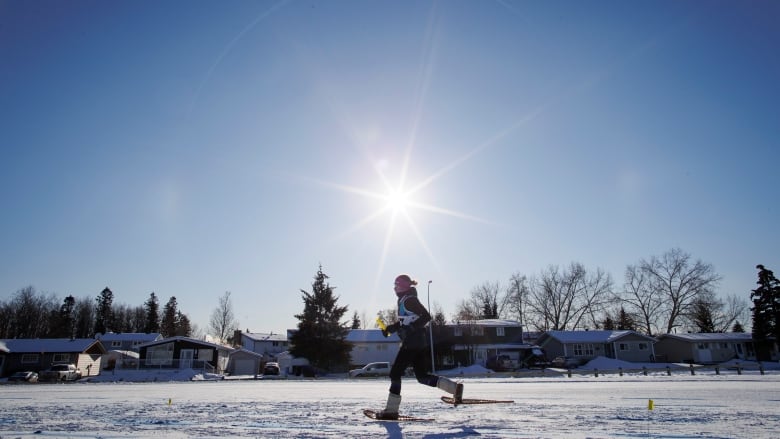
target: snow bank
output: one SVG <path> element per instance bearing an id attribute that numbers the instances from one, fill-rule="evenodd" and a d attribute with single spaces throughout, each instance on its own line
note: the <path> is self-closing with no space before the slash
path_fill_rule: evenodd
<path id="1" fill-rule="evenodd" d="M 190 369 L 158 370 L 137 370 L 118 369 L 111 371 L 102 371 L 100 375 L 87 377 L 81 380 L 83 382 L 165 382 L 188 381 L 211 381 L 224 379 L 223 375 L 207 373 L 197 370 Z"/>

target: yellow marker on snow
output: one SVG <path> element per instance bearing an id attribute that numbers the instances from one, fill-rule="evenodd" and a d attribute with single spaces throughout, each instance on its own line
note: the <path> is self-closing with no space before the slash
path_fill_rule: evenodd
<path id="1" fill-rule="evenodd" d="M 168 405 L 170 406 L 172 404 L 172 400 L 170 397 L 168 400 Z"/>
<path id="2" fill-rule="evenodd" d="M 376 319 L 376 322 L 380 329 L 384 330 L 385 332 L 387 328 L 386 325 L 379 315 Z"/>
<path id="3" fill-rule="evenodd" d="M 648 402 L 648 410 L 652 411 L 654 408 L 654 401 L 651 399 L 649 399 Z"/>

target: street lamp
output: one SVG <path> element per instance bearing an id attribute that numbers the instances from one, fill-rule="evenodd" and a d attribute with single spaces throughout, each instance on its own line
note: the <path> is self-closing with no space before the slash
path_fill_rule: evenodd
<path id="1" fill-rule="evenodd" d="M 429 324 L 430 345 L 431 357 L 431 369 L 433 374 L 435 374 L 434 351 L 432 330 L 433 326 L 433 318 Z M 432 280 L 429 280 L 427 286 L 427 291 L 428 309 L 429 313 L 431 312 L 430 303 L 430 285 L 432 282 Z"/>

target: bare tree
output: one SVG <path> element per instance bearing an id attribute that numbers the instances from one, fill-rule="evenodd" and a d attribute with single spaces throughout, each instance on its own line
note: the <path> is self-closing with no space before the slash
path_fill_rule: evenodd
<path id="1" fill-rule="evenodd" d="M 648 335 L 652 335 L 656 333 L 658 328 L 657 321 L 663 306 L 663 302 L 661 292 L 652 288 L 646 272 L 640 266 L 634 265 L 629 265 L 626 270 L 624 287 L 622 292 L 617 298 L 624 303 L 628 313 L 636 317 L 635 320 L 640 323 L 644 331 Z"/>
<path id="2" fill-rule="evenodd" d="M 595 327 L 599 325 L 598 316 L 602 315 L 612 291 L 612 283 L 611 276 L 599 268 L 590 275 L 582 264 L 572 262 L 568 268 L 562 271 L 558 266 L 550 266 L 541 273 L 539 277 L 532 280 L 528 300 L 528 308 L 533 315 L 531 320 L 539 330 L 569 330 L 584 326 Z"/>
<path id="3" fill-rule="evenodd" d="M 699 260 L 693 261 L 690 255 L 678 248 L 668 251 L 659 257 L 654 256 L 647 260 L 640 260 L 639 269 L 643 271 L 647 279 L 649 291 L 662 302 L 660 327 L 665 327 L 666 333 L 671 333 L 675 327 L 680 326 L 682 317 L 688 313 L 697 297 L 712 292 L 720 280 L 711 264 L 706 264 Z"/>
<path id="4" fill-rule="evenodd" d="M 470 298 L 462 300 L 458 305 L 456 312 L 457 319 L 462 320 L 495 319 L 500 318 L 504 318 L 506 314 L 508 299 L 508 294 L 502 294 L 503 288 L 499 282 L 486 282 L 471 289 Z"/>
<path id="5" fill-rule="evenodd" d="M 506 317 L 510 319 L 514 319 L 518 321 L 523 328 L 526 324 L 525 319 L 525 314 L 524 310 L 527 303 L 529 294 L 528 281 L 527 277 L 519 273 L 515 273 L 510 278 L 509 284 L 506 295 Z"/>
<path id="6" fill-rule="evenodd" d="M 736 295 L 731 295 L 722 300 L 713 292 L 707 292 L 701 294 L 694 300 L 691 311 L 686 316 L 688 326 L 693 330 L 699 332 L 728 332 L 737 321 L 741 320 L 745 321 L 749 315 L 748 310 L 748 304 L 747 300 Z"/>
<path id="7" fill-rule="evenodd" d="M 235 317 L 232 302 L 230 298 L 231 292 L 227 291 L 219 299 L 218 306 L 212 312 L 210 319 L 210 334 L 216 338 L 220 343 L 224 343 L 228 342 L 228 338 L 233 335 L 235 330 L 240 326 Z"/>

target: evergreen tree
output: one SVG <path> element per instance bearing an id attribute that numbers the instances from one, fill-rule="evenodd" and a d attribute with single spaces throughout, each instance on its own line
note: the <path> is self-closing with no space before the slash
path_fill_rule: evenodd
<path id="1" fill-rule="evenodd" d="M 104 334 L 109 331 L 114 329 L 113 324 L 112 306 L 113 302 L 113 293 L 107 286 L 100 294 L 100 295 L 96 300 L 94 334 Z"/>
<path id="2" fill-rule="evenodd" d="M 177 310 L 175 329 L 175 336 L 191 337 L 192 333 L 192 326 L 190 321 L 188 317 L 184 314 Z"/>
<path id="3" fill-rule="evenodd" d="M 716 332 L 714 318 L 711 305 L 705 300 L 701 298 L 695 300 L 692 307 L 692 320 L 696 330 L 701 333 L 712 333 Z"/>
<path id="4" fill-rule="evenodd" d="M 48 337 L 53 338 L 69 338 L 74 337 L 75 327 L 75 310 L 76 300 L 71 294 L 64 299 L 63 303 L 58 311 L 52 311 L 52 315 L 50 320 L 51 324 Z"/>
<path id="5" fill-rule="evenodd" d="M 163 337 L 172 337 L 176 335 L 177 313 L 178 313 L 177 304 L 177 300 L 175 296 L 172 296 L 164 307 L 160 330 Z"/>
<path id="6" fill-rule="evenodd" d="M 95 335 L 94 331 L 95 321 L 95 307 L 91 305 L 93 301 L 91 297 L 87 297 L 77 301 L 75 308 L 75 338 L 91 338 Z"/>
<path id="7" fill-rule="evenodd" d="M 759 287 L 751 292 L 751 298 L 753 304 L 752 311 L 753 325 L 752 334 L 756 349 L 757 359 L 761 361 L 771 360 L 771 351 L 773 344 L 773 340 L 780 340 L 780 283 L 771 270 L 766 269 L 762 264 L 755 267 L 759 270 L 757 283 Z"/>
<path id="8" fill-rule="evenodd" d="M 299 320 L 297 332 L 292 335 L 290 352 L 293 356 L 306 358 L 315 367 L 333 371 L 345 369 L 349 363 L 351 347 L 345 340 L 348 330 L 346 326 L 340 322 L 348 308 L 337 306 L 338 297 L 333 294 L 333 289 L 326 281 L 329 277 L 323 273 L 321 265 L 313 281 L 311 293 L 301 290 L 304 307 L 303 313 L 294 316 Z"/>
<path id="9" fill-rule="evenodd" d="M 637 325 L 631 314 L 625 311 L 624 307 L 621 307 L 618 318 L 617 327 L 618 330 L 636 330 Z"/>
<path id="10" fill-rule="evenodd" d="M 361 327 L 361 321 L 358 315 L 357 311 L 355 311 L 352 318 L 351 329 L 360 329 Z"/>
<path id="11" fill-rule="evenodd" d="M 491 299 L 487 297 L 483 299 L 482 319 L 498 319 L 498 306 L 497 302 L 491 300 Z"/>
<path id="12" fill-rule="evenodd" d="M 734 325 L 732 329 L 732 332 L 737 333 L 744 333 L 745 331 L 743 326 L 738 320 Z"/>
<path id="13" fill-rule="evenodd" d="M 160 331 L 159 302 L 156 294 L 152 292 L 144 305 L 146 313 L 145 319 L 144 330 L 145 333 L 156 333 Z"/>
<path id="14" fill-rule="evenodd" d="M 616 326 L 614 321 L 611 316 L 607 315 L 604 320 L 602 324 L 604 330 L 615 330 Z"/>

